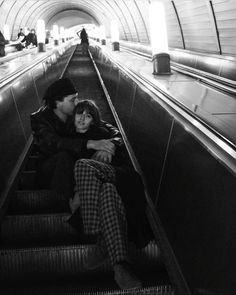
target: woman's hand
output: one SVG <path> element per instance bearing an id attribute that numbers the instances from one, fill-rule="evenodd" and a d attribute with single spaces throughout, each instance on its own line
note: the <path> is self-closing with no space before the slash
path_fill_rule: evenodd
<path id="1" fill-rule="evenodd" d="M 115 147 L 114 143 L 112 143 L 110 139 L 104 139 L 100 140 L 88 140 L 87 145 L 87 149 L 93 149 L 99 151 L 103 151 L 109 153 L 113 155 L 115 154 Z"/>
<path id="2" fill-rule="evenodd" d="M 112 160 L 112 154 L 108 152 L 104 151 L 99 151 L 95 152 L 91 158 L 98 161 L 105 163 L 110 164 Z"/>

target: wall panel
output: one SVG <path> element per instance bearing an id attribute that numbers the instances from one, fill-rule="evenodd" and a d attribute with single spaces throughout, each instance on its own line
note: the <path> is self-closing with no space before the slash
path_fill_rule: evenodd
<path id="1" fill-rule="evenodd" d="M 194 136 L 187 132 L 184 126 L 176 122 L 173 131 L 166 163 L 160 192 L 156 208 L 167 234 L 169 240 L 186 278 L 192 288 L 210 290 L 219 294 L 231 294 L 235 287 L 234 273 L 235 261 L 233 252 L 236 242 L 234 231 L 234 225 L 235 215 L 233 211 L 236 205 L 235 193 L 236 189 L 236 184 L 235 177 L 216 159 L 202 146 Z"/>
<path id="2" fill-rule="evenodd" d="M 18 109 L 11 92 L 11 86 L 0 90 L 0 135 L 0 161 L 1 165 L 0 176 L 0 182 L 3 186 L 0 188 L 0 192 L 2 192 L 6 185 L 11 172 L 15 165 L 26 143 L 26 139 Z"/>
<path id="3" fill-rule="evenodd" d="M 18 110 L 22 125 L 23 126 L 26 138 L 28 139 L 31 133 L 30 120 L 29 114 L 35 111 L 39 108 L 40 104 L 37 95 L 31 74 L 30 72 L 25 74 L 13 82 L 12 87 L 12 94 L 14 98 L 14 100 Z"/>
<path id="4" fill-rule="evenodd" d="M 135 91 L 136 91 L 134 83 L 126 76 L 124 74 L 120 73 L 119 80 L 119 86 L 117 90 L 116 96 L 112 99 L 114 106 L 122 123 L 123 128 L 127 131 L 129 130 L 129 125 L 130 119 L 132 112 L 132 107 L 133 107 Z"/>

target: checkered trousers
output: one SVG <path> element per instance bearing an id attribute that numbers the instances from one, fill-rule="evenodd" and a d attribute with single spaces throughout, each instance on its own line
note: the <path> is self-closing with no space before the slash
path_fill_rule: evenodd
<path id="1" fill-rule="evenodd" d="M 74 171 L 75 173 L 76 191 L 78 191 L 79 195 L 81 211 L 83 221 L 84 231 L 87 234 L 98 234 L 103 237 L 110 260 L 113 265 L 117 262 L 127 260 L 127 224 L 124 205 L 116 189 L 115 182 L 116 182 L 115 175 L 115 170 L 111 165 L 102 163 L 91 159 L 81 159 L 76 162 Z"/>

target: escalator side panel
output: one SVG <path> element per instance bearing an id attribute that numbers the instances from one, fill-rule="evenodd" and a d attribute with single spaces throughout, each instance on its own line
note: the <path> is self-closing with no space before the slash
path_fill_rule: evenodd
<path id="1" fill-rule="evenodd" d="M 226 294 L 235 288 L 234 272 L 233 267 L 235 267 L 234 253 L 236 246 L 236 239 L 233 233 L 236 223 L 234 208 L 236 208 L 236 201 L 235 197 L 236 187 L 235 177 L 226 169 L 189 133 L 177 121 L 174 126 L 166 163 L 160 192 L 156 208 L 167 234 L 169 240 L 174 250 L 180 264 L 191 285 L 197 288 L 209 289 Z"/>
<path id="2" fill-rule="evenodd" d="M 130 123 L 128 137 L 132 146 L 135 150 L 135 154 L 138 160 L 146 179 L 150 192 L 154 203 L 157 194 L 161 176 L 162 168 L 167 148 L 169 135 L 171 131 L 172 116 L 157 104 L 152 96 L 139 87 L 137 87 Z"/>
<path id="3" fill-rule="evenodd" d="M 16 79 L 12 85 L 12 91 L 21 121 L 25 133 L 26 139 L 28 139 L 31 133 L 30 120 L 29 114 L 35 111 L 39 108 L 40 104 L 39 99 L 37 96 L 36 88 L 32 82 L 32 78 L 31 73 L 25 73 L 24 75 L 17 79 Z"/>
<path id="4" fill-rule="evenodd" d="M 119 79 L 116 83 L 117 87 L 117 91 L 116 95 L 112 101 L 115 109 L 117 110 L 117 113 L 119 117 L 123 127 L 126 131 L 127 133 L 129 129 L 130 119 L 132 115 L 132 110 L 134 102 L 134 99 L 136 91 L 136 86 L 132 81 L 128 81 L 129 78 L 121 73 L 120 72 Z"/>
<path id="5" fill-rule="evenodd" d="M 9 86 L 0 90 L 0 95 L 1 99 L 0 106 L 1 104 L 0 111 L 0 161 L 1 165 L 0 176 L 0 192 L 2 193 L 7 184 L 9 176 L 17 161 L 26 143 L 26 140 L 23 128 L 22 127 L 22 122 L 19 116 L 19 111 L 11 92 L 11 87 Z"/>
<path id="6" fill-rule="evenodd" d="M 144 173 L 153 201 L 156 205 L 156 212 L 159 216 L 165 232 L 186 280 L 192 290 L 207 290 L 218 294 L 235 294 L 236 290 L 234 277 L 236 266 L 235 256 L 234 252 L 236 248 L 235 231 L 236 217 L 235 213 L 236 203 L 235 195 L 236 189 L 236 176 L 226 168 L 218 157 L 211 153 L 207 145 L 203 145 L 195 133 L 190 133 L 189 129 L 190 125 L 182 118 L 174 113 L 170 114 L 158 97 L 153 95 L 149 90 L 138 86 L 136 91 L 132 114 L 129 105 L 126 109 L 117 104 L 116 113 L 127 112 L 120 117 L 122 125 L 128 126 L 127 135 L 137 159 Z M 112 80 L 116 81 L 118 90 L 120 80 L 116 71 L 112 77 L 112 65 L 107 60 L 106 64 L 107 70 L 102 72 L 111 73 L 102 77 L 106 86 L 109 88 Z M 131 113 L 130 124 L 124 120 Z M 121 86 L 128 90 L 131 86 L 125 85 L 123 81 Z"/>

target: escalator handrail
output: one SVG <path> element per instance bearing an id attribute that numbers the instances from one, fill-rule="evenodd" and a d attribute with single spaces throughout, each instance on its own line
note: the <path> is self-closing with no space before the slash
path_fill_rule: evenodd
<path id="1" fill-rule="evenodd" d="M 23 65 L 23 66 L 18 68 L 15 72 L 11 73 L 5 77 L 4 76 L 1 80 L 0 78 L 0 87 L 1 89 L 4 85 L 5 86 L 17 78 L 33 68 L 39 64 L 47 60 L 49 57 L 58 52 L 63 48 L 67 46 L 68 44 L 64 45 L 62 46 L 64 47 L 55 48 L 51 51 L 44 53 L 42 57 L 42 55 L 36 57 L 30 65 Z"/>
<path id="2" fill-rule="evenodd" d="M 103 51 L 116 66 L 122 70 L 125 74 L 138 83 L 144 86 L 160 99 L 160 103 L 162 103 L 165 109 L 166 109 L 175 117 L 177 117 L 183 122 L 184 126 L 188 125 L 189 131 L 202 142 L 205 147 L 211 152 L 214 157 L 218 158 L 220 162 L 224 164 L 228 169 L 236 175 L 236 146 L 204 121 L 194 114 L 186 107 L 182 104 L 178 102 L 168 93 L 163 89 L 158 87 L 149 80 L 129 69 L 125 65 L 118 62 L 112 55 L 108 49 L 104 48 L 97 44 L 95 45 L 103 49 Z"/>

